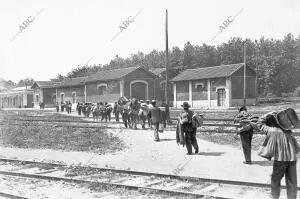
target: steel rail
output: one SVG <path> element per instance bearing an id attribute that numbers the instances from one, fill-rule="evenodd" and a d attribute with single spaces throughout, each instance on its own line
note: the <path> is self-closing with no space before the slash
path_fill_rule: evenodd
<path id="1" fill-rule="evenodd" d="M 28 199 L 28 198 L 15 195 L 7 193 L 1 192 L 0 191 L 0 196 L 11 199 Z"/>
<path id="2" fill-rule="evenodd" d="M 97 171 L 104 172 L 108 172 L 124 174 L 132 175 L 145 176 L 153 176 L 163 178 L 168 178 L 178 180 L 185 180 L 195 182 L 199 182 L 216 183 L 230 185 L 244 186 L 253 187 L 266 188 L 270 188 L 270 184 L 263 183 L 249 182 L 244 181 L 224 180 L 220 179 L 206 178 L 187 176 L 183 176 L 171 174 L 156 173 L 150 172 L 137 171 L 129 170 L 117 169 L 105 168 L 86 166 L 73 166 L 64 164 L 54 163 L 41 162 L 26 160 L 11 159 L 5 158 L 0 158 L 0 161 L 5 162 L 19 163 L 32 164 L 38 164 L 46 166 L 59 167 L 64 167 L 68 168 L 69 167 L 83 169 L 93 169 Z M 300 190 L 300 187 L 297 187 L 297 190 Z M 286 188 L 286 186 L 282 186 L 282 188 Z"/>
<path id="3" fill-rule="evenodd" d="M 14 120 L 35 121 L 64 121 L 68 122 L 70 121 L 74 122 L 87 123 L 96 123 L 101 121 L 97 121 L 81 120 L 76 118 L 76 120 L 72 118 L 65 118 L 61 120 L 55 118 L 51 119 L 46 118 L 41 120 L 42 116 L 36 116 L 38 117 L 32 116 L 33 117 L 24 116 L 26 117 L 21 117 L 17 116 L 18 117 L 9 118 L 5 118 L 5 120 L 9 120 L 10 119 Z M 229 119 L 211 118 L 203 118 L 203 121 L 211 121 L 228 122 L 233 122 L 233 119 Z M 171 120 L 175 121 L 179 120 L 176 118 L 171 118 Z M 90 117 L 86 119 L 93 119 Z M 37 118 L 35 119 L 30 119 L 32 118 Z M 27 117 L 28 117 L 28 119 L 26 118 Z M 83 118 L 85 119 L 87 118 Z M 20 119 L 21 118 L 23 119 Z"/>
<path id="4" fill-rule="evenodd" d="M 73 125 L 67 124 L 52 124 L 52 126 L 49 122 L 49 124 L 30 124 L 28 125 L 37 126 L 47 126 L 58 127 L 77 128 L 82 128 L 101 129 L 123 129 L 123 127 L 115 127 L 106 125 L 100 126 L 83 125 L 71 124 Z M 232 134 L 236 133 L 236 130 L 234 129 L 218 129 L 220 128 L 212 129 L 204 129 L 198 128 L 197 131 L 197 133 L 205 133 L 203 132 L 210 133 L 217 133 Z M 212 127 L 216 126 L 215 127 L 219 126 L 220 127 L 235 127 L 233 126 L 226 125 L 216 124 L 218 125 L 210 124 L 203 124 L 204 128 L 205 126 Z M 11 125 L 16 125 L 21 126 L 25 124 L 23 123 L 0 123 L 0 126 Z M 165 127 L 165 131 L 176 131 L 176 127 L 174 126 L 170 126 L 166 128 Z M 300 136 L 300 132 L 298 131 L 294 131 L 293 134 L 295 136 Z M 265 135 L 265 133 L 261 132 L 255 132 L 255 134 L 261 135 Z M 140 129 L 143 130 L 153 130 L 151 129 Z M 123 124 L 120 122 L 116 124 Z M 103 122 L 106 124 L 108 123 Z M 117 123 L 112 123 L 115 124 Z"/>
<path id="5" fill-rule="evenodd" d="M 13 120 L 15 121 L 32 122 L 37 122 L 54 123 L 74 123 L 91 124 L 123 124 L 123 122 L 105 122 L 101 121 L 95 122 L 84 122 L 72 121 L 68 121 L 60 120 L 62 121 L 56 120 Z M 217 123 L 203 123 L 203 126 L 219 126 L 232 127 L 236 127 L 236 125 L 232 124 L 226 124 L 228 123 L 223 124 Z M 10 123 L 15 123 L 10 121 L 5 121 L 5 122 Z M 173 126 L 176 124 L 172 125 Z"/>
<path id="6" fill-rule="evenodd" d="M 77 179 L 71 178 L 67 178 L 50 176 L 33 174 L 28 174 L 16 172 L 0 171 L 0 175 L 5 175 L 19 177 L 37 179 L 42 180 L 57 181 L 61 181 L 69 183 L 83 184 L 96 185 L 114 187 L 120 188 L 124 188 L 130 190 L 146 190 L 151 191 L 155 193 L 163 193 L 176 196 L 188 196 L 200 198 L 208 197 L 208 195 L 200 194 L 189 192 L 177 191 L 165 189 L 154 188 L 141 186 L 133 185 L 128 185 L 117 183 L 107 182 L 103 182 L 88 180 Z M 212 196 L 210 196 L 216 199 L 231 199 L 231 198 Z"/>

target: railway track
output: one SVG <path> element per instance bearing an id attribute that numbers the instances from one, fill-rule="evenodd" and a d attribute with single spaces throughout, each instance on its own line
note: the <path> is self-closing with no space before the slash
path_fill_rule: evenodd
<path id="1" fill-rule="evenodd" d="M 116 126 L 116 124 L 124 124 L 121 122 L 112 122 L 106 123 L 108 122 L 94 121 L 73 121 L 57 120 L 53 121 L 41 120 L 25 120 L 21 119 L 23 120 L 5 121 L 0 122 L 0 125 L 16 125 L 25 126 L 23 125 L 30 126 L 34 125 L 37 126 L 46 126 L 46 125 L 54 127 L 58 127 L 79 128 L 110 129 L 118 129 L 122 128 L 126 128 L 122 126 Z M 197 130 L 198 132 L 215 133 L 219 133 L 232 134 L 236 133 L 235 129 L 235 125 L 231 124 L 209 123 L 204 123 L 202 128 L 198 128 Z M 174 125 L 170 125 L 164 130 L 175 131 L 176 131 L 176 126 Z M 295 135 L 293 136 L 300 136 L 300 129 L 295 129 L 293 134 Z M 264 135 L 264 133 L 260 132 L 256 132 L 256 134 Z M 29 123 L 31 122 L 37 122 L 35 123 Z M 147 130 L 151 130 L 149 129 L 144 129 Z"/>
<path id="2" fill-rule="evenodd" d="M 0 193 L 0 197 L 2 197 L 12 199 L 29 199 L 25 197 L 24 197 L 9 193 L 1 192 Z"/>
<path id="3" fill-rule="evenodd" d="M 257 191 L 266 193 L 269 192 L 269 184 L 235 181 L 203 178 L 184 176 L 180 176 L 172 174 L 163 174 L 126 170 L 80 166 L 69 166 L 62 164 L 18 160 L 12 159 L 2 159 L 0 161 L 0 175 L 10 176 L 31 179 L 35 179 L 53 181 L 62 181 L 66 183 L 86 184 L 90 186 L 101 186 L 126 189 L 128 190 L 143 191 L 159 194 L 166 194 L 172 196 L 177 196 L 195 198 L 225 199 L 234 198 L 245 198 L 250 192 Z"/>

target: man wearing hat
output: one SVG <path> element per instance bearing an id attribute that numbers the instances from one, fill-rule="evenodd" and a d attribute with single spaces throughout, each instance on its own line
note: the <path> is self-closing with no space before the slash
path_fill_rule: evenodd
<path id="1" fill-rule="evenodd" d="M 239 113 L 235 116 L 234 121 L 234 123 L 239 123 L 238 133 L 240 134 L 240 135 L 242 146 L 243 151 L 245 159 L 244 164 L 251 164 L 251 145 L 253 134 L 253 130 L 252 126 L 248 123 L 243 122 L 251 117 L 251 114 L 247 113 L 247 109 L 246 106 L 242 106 L 239 110 Z"/>
<path id="2" fill-rule="evenodd" d="M 297 157 L 296 155 L 299 151 L 299 147 L 297 142 L 292 133 L 291 129 L 299 125 L 299 120 L 296 113 L 293 109 L 288 109 L 278 113 L 274 112 L 269 113 L 260 117 L 257 123 L 257 127 L 263 132 L 266 133 L 267 137 L 263 149 L 258 154 L 268 159 L 274 158 L 273 167 L 273 171 L 271 177 L 271 194 L 273 199 L 278 199 L 280 195 L 280 182 L 284 175 L 285 175 L 286 184 L 287 188 L 287 199 L 297 199 L 297 176 L 296 165 Z"/>
<path id="3" fill-rule="evenodd" d="M 151 119 L 149 113 L 147 116 L 148 123 L 148 127 L 151 128 L 152 128 Z M 150 101 L 151 100 L 146 100 L 146 103 L 149 109 L 151 108 Z"/>
<path id="4" fill-rule="evenodd" d="M 148 116 L 151 118 L 151 121 L 154 127 L 154 141 L 158 142 L 160 140 L 159 137 L 158 131 L 159 129 L 159 124 L 161 121 L 161 113 L 160 109 L 156 106 L 156 100 L 152 100 L 151 103 L 152 107 L 151 105 Z"/>
<path id="5" fill-rule="evenodd" d="M 184 111 L 180 114 L 180 120 L 179 118 L 181 125 L 183 133 L 184 131 L 185 137 L 186 146 L 188 154 L 189 155 L 193 154 L 192 153 L 192 146 L 194 147 L 195 153 L 198 153 L 199 148 L 198 145 L 196 137 L 196 132 L 197 128 L 193 127 L 192 120 L 194 114 L 193 111 L 189 110 L 190 106 L 188 103 L 189 102 L 184 102 L 182 106 Z"/>
<path id="6" fill-rule="evenodd" d="M 146 103 L 142 100 L 140 100 L 140 107 L 141 107 L 139 111 L 139 115 L 138 115 L 140 120 L 142 123 L 142 129 L 145 129 L 146 118 L 148 114 L 148 107 Z"/>

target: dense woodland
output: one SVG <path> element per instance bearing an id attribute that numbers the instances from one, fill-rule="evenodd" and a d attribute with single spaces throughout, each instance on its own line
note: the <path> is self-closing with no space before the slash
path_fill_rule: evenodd
<path id="1" fill-rule="evenodd" d="M 260 96 L 264 96 L 272 94 L 277 96 L 281 96 L 293 92 L 296 88 L 300 86 L 300 36 L 296 39 L 292 34 L 288 34 L 281 40 L 263 38 L 253 41 L 249 39 L 244 40 L 238 37 L 233 37 L 227 42 L 217 46 L 210 46 L 205 44 L 199 45 L 194 45 L 187 41 L 183 49 L 175 47 L 169 50 L 169 73 L 171 79 L 183 70 L 191 68 L 207 67 L 225 64 L 231 64 L 243 62 L 243 43 L 246 42 L 246 61 L 249 66 L 256 70 L 258 67 L 258 91 Z M 85 76 L 103 70 L 128 67 L 132 66 L 139 65 L 148 69 L 164 67 L 165 61 L 165 51 L 152 50 L 148 55 L 141 52 L 134 54 L 127 58 L 122 58 L 117 55 L 110 63 L 103 65 L 79 66 L 68 73 L 66 77 L 60 74 L 51 81 L 60 81 L 66 78 L 71 78 Z"/>

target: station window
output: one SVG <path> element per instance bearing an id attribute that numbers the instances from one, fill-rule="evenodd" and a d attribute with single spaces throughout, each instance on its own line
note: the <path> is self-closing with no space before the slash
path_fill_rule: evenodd
<path id="1" fill-rule="evenodd" d="M 195 87 L 197 90 L 198 91 L 202 91 L 204 88 L 204 83 L 195 83 Z"/>

